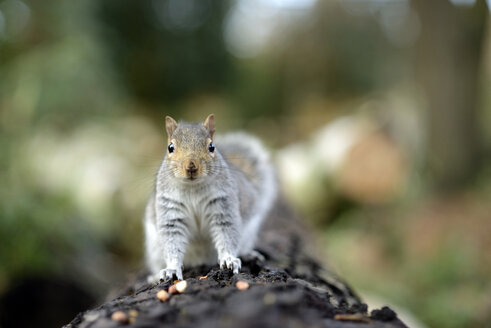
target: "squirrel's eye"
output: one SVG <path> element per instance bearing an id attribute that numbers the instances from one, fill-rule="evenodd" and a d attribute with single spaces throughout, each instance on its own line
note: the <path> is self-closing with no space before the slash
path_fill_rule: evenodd
<path id="1" fill-rule="evenodd" d="M 209 151 L 213 153 L 215 149 L 215 147 L 211 141 L 208 148 L 209 150 Z"/>
<path id="2" fill-rule="evenodd" d="M 175 145 L 171 142 L 168 147 L 168 149 L 169 153 L 173 153 L 175 149 L 174 146 Z"/>

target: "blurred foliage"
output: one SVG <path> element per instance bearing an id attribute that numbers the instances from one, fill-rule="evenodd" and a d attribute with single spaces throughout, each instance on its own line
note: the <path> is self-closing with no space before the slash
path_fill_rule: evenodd
<path id="1" fill-rule="evenodd" d="M 327 230 L 323 238 L 328 246 L 328 254 L 341 272 L 349 272 L 357 289 L 366 294 L 368 301 L 372 295 L 382 295 L 393 301 L 395 305 L 403 305 L 413 310 L 416 317 L 424 321 L 431 327 L 480 327 L 490 320 L 490 307 L 489 296 L 491 289 L 488 278 L 491 273 L 491 259 L 489 255 L 489 235 L 491 228 L 489 201 L 489 194 L 473 193 L 465 193 L 457 195 L 433 198 L 384 213 L 375 208 L 367 208 L 350 210 Z"/>
<path id="2" fill-rule="evenodd" d="M 472 6 L 457 6 L 446 0 L 434 0 L 458 19 L 448 34 L 444 17 L 437 14 L 438 32 L 448 40 L 467 40 L 479 51 L 473 56 L 463 51 L 446 51 L 444 61 L 432 57 L 432 48 L 420 43 L 429 26 L 414 1 L 304 1 L 237 0 L 55 1 L 0 1 L 0 286 L 0 295 L 25 276 L 66 276 L 99 296 L 141 266 L 142 244 L 140 218 L 165 146 L 163 116 L 169 114 L 181 119 L 197 121 L 214 111 L 219 131 L 244 129 L 259 136 L 270 146 L 276 148 L 275 159 L 285 195 L 317 229 L 332 265 L 356 288 L 367 294 L 380 296 L 411 311 L 430 327 L 480 327 L 491 319 L 489 242 L 491 181 L 489 147 L 491 139 L 490 58 L 488 10 L 483 0 Z M 480 149 L 469 156 L 466 146 L 442 145 L 472 159 L 472 171 L 464 171 L 462 182 L 444 190 L 428 158 L 442 154 L 431 136 L 438 128 L 449 134 L 472 127 L 478 140 L 465 140 Z M 437 97 L 425 88 L 422 78 L 434 83 L 436 92 L 450 93 L 456 116 L 435 105 Z M 447 70 L 445 63 L 459 63 L 463 56 L 473 64 Z M 443 83 L 446 77 L 457 72 L 458 83 Z M 464 117 L 469 126 L 452 125 L 456 117 Z M 470 96 L 477 101 L 474 105 L 461 100 Z M 438 170 L 449 167 L 440 157 Z M 443 124 L 434 124 L 434 117 L 444 117 Z M 468 40 L 467 28 L 478 36 Z M 472 74 L 464 70 L 472 65 L 477 71 Z M 466 114 L 466 104 L 475 108 Z M 470 84 L 463 90 L 454 87 Z"/>
<path id="3" fill-rule="evenodd" d="M 139 100 L 157 103 L 173 103 L 198 93 L 223 91 L 233 74 L 230 54 L 226 51 L 222 35 L 222 24 L 229 5 L 226 1 L 214 0 L 192 1 L 187 0 L 182 2 L 172 1 L 106 1 L 101 3 L 98 16 L 102 25 L 101 29 L 110 53 L 110 57 L 128 90 L 137 96 Z"/>

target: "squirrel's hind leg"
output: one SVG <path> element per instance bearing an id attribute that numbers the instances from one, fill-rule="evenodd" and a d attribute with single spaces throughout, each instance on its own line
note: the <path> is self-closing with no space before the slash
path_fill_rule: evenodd
<path id="1" fill-rule="evenodd" d="M 265 261 L 265 257 L 261 253 L 256 250 L 253 249 L 243 255 L 244 257 L 253 259 L 258 261 L 263 262 Z"/>

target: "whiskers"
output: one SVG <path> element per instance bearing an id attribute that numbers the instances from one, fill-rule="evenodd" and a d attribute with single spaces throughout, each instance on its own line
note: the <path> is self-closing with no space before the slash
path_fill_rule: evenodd
<path id="1" fill-rule="evenodd" d="M 210 162 L 199 163 L 202 167 L 202 171 L 192 179 L 189 179 L 186 171 L 182 166 L 184 162 L 183 160 L 170 160 L 168 159 L 163 163 L 158 175 L 163 179 L 179 179 L 193 181 L 208 177 L 216 177 L 227 172 L 232 172 L 236 174 L 242 175 L 251 179 L 261 178 L 256 176 L 260 170 L 260 166 L 266 164 L 255 156 L 237 153 L 229 154 L 217 153 L 217 156 Z"/>

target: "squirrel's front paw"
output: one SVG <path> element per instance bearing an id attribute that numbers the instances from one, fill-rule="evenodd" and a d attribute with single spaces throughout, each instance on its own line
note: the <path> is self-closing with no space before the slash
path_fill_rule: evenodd
<path id="1" fill-rule="evenodd" d="M 225 257 L 219 259 L 220 268 L 223 269 L 227 268 L 233 271 L 234 274 L 238 274 L 240 269 L 241 269 L 241 261 L 239 258 L 232 256 L 223 256 Z"/>
<path id="2" fill-rule="evenodd" d="M 183 280 L 183 278 L 182 269 L 179 268 L 175 269 L 169 268 L 165 268 L 167 269 L 162 269 L 160 272 L 160 280 L 172 279 L 176 276 L 177 280 Z"/>

